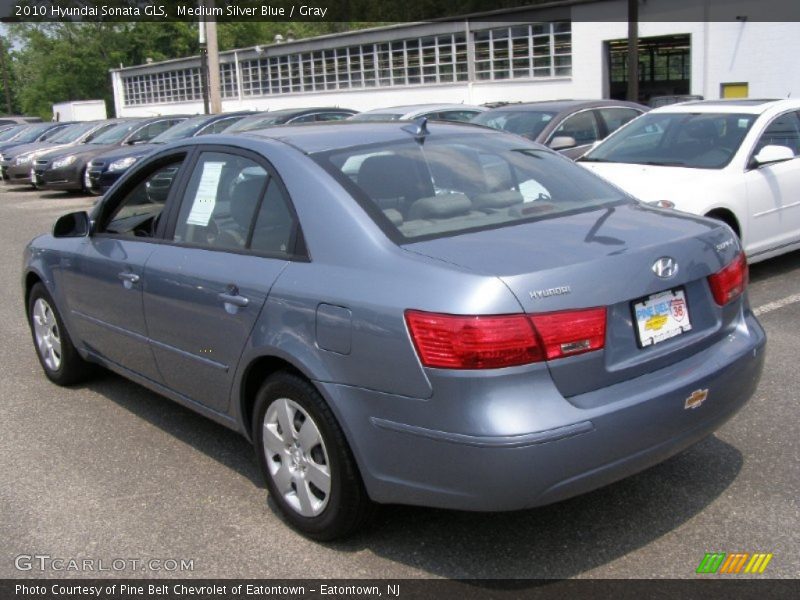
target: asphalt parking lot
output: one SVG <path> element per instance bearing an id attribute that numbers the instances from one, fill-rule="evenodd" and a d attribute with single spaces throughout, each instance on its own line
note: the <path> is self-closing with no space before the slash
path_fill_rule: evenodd
<path id="1" fill-rule="evenodd" d="M 105 374 L 83 386 L 64 390 L 47 382 L 36 359 L 25 319 L 20 284 L 22 248 L 31 237 L 48 230 L 59 214 L 92 206 L 93 198 L 4 186 L 0 188 L 0 353 L 0 537 L 0 577 L 93 576 L 97 572 L 18 570 L 16 556 L 29 555 L 99 560 L 192 560 L 192 572 L 143 571 L 140 566 L 102 574 L 132 577 L 190 576 L 194 577 L 325 578 L 376 577 L 394 578 L 691 577 L 706 552 L 769 552 L 775 554 L 763 577 L 800 577 L 800 538 L 795 531 L 800 517 L 800 374 L 797 345 L 800 332 L 800 251 L 752 266 L 749 295 L 769 336 L 766 367 L 756 395 L 742 411 L 713 436 L 659 466 L 601 490 L 548 507 L 514 513 L 486 515 L 406 507 L 383 507 L 371 528 L 345 543 L 321 544 L 308 541 L 285 526 L 269 504 L 250 445 L 236 434 L 113 374 Z"/>

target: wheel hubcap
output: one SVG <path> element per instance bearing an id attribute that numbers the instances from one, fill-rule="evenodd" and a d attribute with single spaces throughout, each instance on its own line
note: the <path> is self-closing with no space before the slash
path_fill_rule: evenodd
<path id="1" fill-rule="evenodd" d="M 328 503 L 331 485 L 331 477 L 327 449 L 317 426 L 309 414 L 295 402 L 287 398 L 281 398 L 272 402 L 266 412 L 263 424 L 263 450 L 265 454 L 270 475 L 279 492 L 288 505 L 296 512 L 305 517 L 314 517 L 323 512 Z"/>
<path id="2" fill-rule="evenodd" d="M 60 332 L 52 309 L 46 300 L 39 298 L 34 304 L 32 317 L 34 333 L 38 351 L 45 365 L 52 371 L 57 371 L 60 367 L 62 358 Z"/>

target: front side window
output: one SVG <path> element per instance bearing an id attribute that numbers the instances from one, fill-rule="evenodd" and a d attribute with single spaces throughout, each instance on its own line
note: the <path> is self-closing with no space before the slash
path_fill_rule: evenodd
<path id="1" fill-rule="evenodd" d="M 104 220 L 106 224 L 99 226 L 98 231 L 120 236 L 148 238 L 154 236 L 159 220 L 177 173 L 183 160 L 179 159 L 162 166 L 151 172 L 132 189 L 127 193 L 108 219 Z"/>
<path id="2" fill-rule="evenodd" d="M 647 113 L 599 145 L 579 160 L 593 162 L 612 162 L 695 168 L 718 169 L 728 164 L 738 149 L 757 116 L 752 114 L 721 113 Z"/>
<path id="3" fill-rule="evenodd" d="M 771 121 L 759 139 L 754 150 L 755 155 L 764 147 L 768 145 L 776 145 L 786 147 L 792 150 L 795 156 L 800 155 L 800 118 L 796 112 L 788 112 L 777 117 Z"/>
<path id="4" fill-rule="evenodd" d="M 551 136 L 551 141 L 557 137 L 569 137 L 575 139 L 575 145 L 578 146 L 594 143 L 599 137 L 599 132 L 595 116 L 591 110 L 587 110 L 573 115 L 564 120 L 555 130 Z"/>
<path id="5" fill-rule="evenodd" d="M 450 235 L 483 228 L 509 226 L 514 224 L 592 208 L 624 200 L 618 191 L 587 171 L 548 151 L 511 137 L 473 134 L 432 137 L 420 144 L 413 140 L 383 144 L 318 154 L 313 157 L 343 184 L 395 241 L 400 242 Z"/>

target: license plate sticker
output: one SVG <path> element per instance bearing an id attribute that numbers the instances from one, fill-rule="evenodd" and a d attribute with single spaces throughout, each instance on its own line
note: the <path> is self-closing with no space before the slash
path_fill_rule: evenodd
<path id="1" fill-rule="evenodd" d="M 634 303 L 633 309 L 637 327 L 638 342 L 641 347 L 646 347 L 660 343 L 688 331 L 692 328 L 684 289 L 673 289 L 653 295 L 639 302 Z"/>

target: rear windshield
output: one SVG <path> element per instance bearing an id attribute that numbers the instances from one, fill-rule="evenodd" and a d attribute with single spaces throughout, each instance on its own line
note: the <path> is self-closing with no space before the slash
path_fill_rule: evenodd
<path id="1" fill-rule="evenodd" d="M 364 113 L 360 113 L 347 118 L 350 120 L 361 121 L 378 121 L 399 120 L 403 115 L 403 113 L 385 113 L 387 112 L 373 113 L 366 112 Z"/>
<path id="2" fill-rule="evenodd" d="M 553 119 L 557 113 L 553 112 L 528 110 L 513 111 L 509 110 L 501 110 L 497 111 L 490 111 L 482 113 L 473 118 L 471 122 L 524 136 L 530 139 L 535 140 Z"/>
<path id="3" fill-rule="evenodd" d="M 443 237 L 468 231 L 506 226 L 591 209 L 625 199 L 619 191 L 584 169 L 557 154 L 514 137 L 482 133 L 464 135 L 430 137 L 421 144 L 412 139 L 386 144 L 374 144 L 317 154 L 313 157 L 346 187 L 378 224 L 397 242 Z"/>

